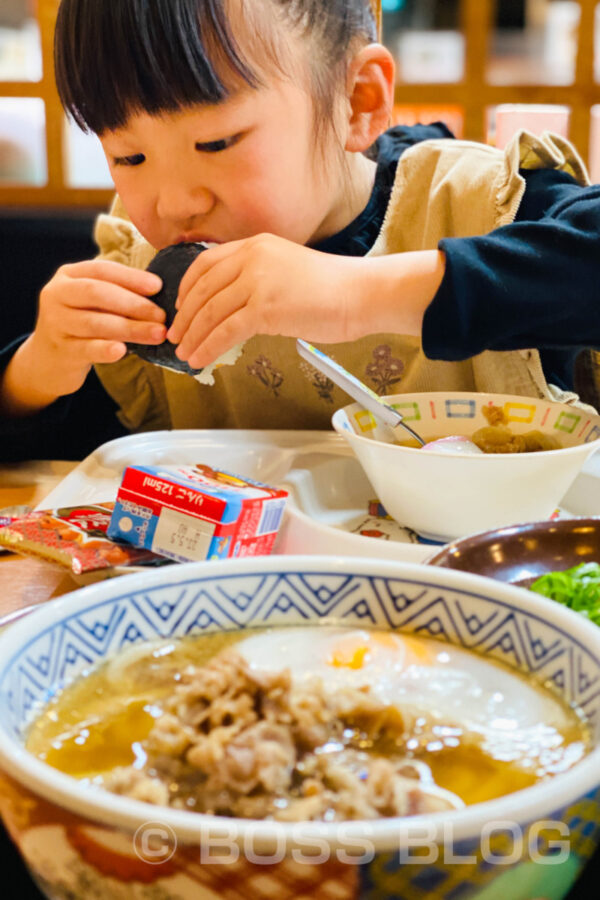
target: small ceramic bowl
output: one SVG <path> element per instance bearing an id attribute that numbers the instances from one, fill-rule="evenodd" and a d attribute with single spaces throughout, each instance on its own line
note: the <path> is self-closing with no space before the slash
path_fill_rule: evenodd
<path id="1" fill-rule="evenodd" d="M 441 568 L 365 559 L 292 556 L 186 564 L 95 584 L 49 603 L 9 627 L 0 637 L 0 811 L 8 830 L 41 890 L 52 900 L 151 900 L 211 900 L 223 898 L 342 900 L 433 897 L 437 900 L 549 897 L 562 900 L 598 844 L 600 820 L 600 630 L 575 613 L 538 596 L 486 578 Z M 498 660 L 542 683 L 552 682 L 566 701 L 578 705 L 590 720 L 594 743 L 590 754 L 569 770 L 529 788 L 462 809 L 428 815 L 367 821 L 287 823 L 218 817 L 154 806 L 91 788 L 43 763 L 25 749 L 27 729 L 51 695 L 123 647 L 169 637 L 258 627 L 332 624 L 393 629 L 439 639 Z"/>
<path id="2" fill-rule="evenodd" d="M 333 428 L 347 439 L 388 513 L 399 522 L 426 538 L 443 542 L 477 532 L 521 522 L 541 520 L 551 515 L 591 454 L 600 447 L 600 417 L 573 406 L 525 397 L 496 394 L 440 392 L 392 395 L 385 398 L 426 441 L 449 435 L 469 436 L 488 423 L 482 410 L 491 405 L 500 408 L 510 429 L 516 434 L 538 430 L 558 438 L 561 449 L 536 452 L 469 455 L 401 446 L 388 427 L 377 423 L 371 414 L 357 402 L 337 411 L 332 418 Z"/>
<path id="3" fill-rule="evenodd" d="M 505 582 L 526 587 L 542 575 L 552 572 L 564 570 L 585 562 L 600 562 L 600 517 L 577 518 L 527 523 L 470 535 L 446 545 L 427 559 L 428 564 L 474 573 Z"/>

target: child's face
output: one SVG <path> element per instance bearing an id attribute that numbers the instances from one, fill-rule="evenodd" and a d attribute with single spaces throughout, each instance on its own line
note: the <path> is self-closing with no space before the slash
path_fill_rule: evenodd
<path id="1" fill-rule="evenodd" d="M 320 149 L 315 146 L 312 99 L 304 89 L 290 81 L 277 80 L 262 88 L 241 90 L 219 106 L 198 106 L 156 117 L 143 113 L 132 116 L 125 127 L 100 136 L 117 190 L 134 224 L 156 250 L 180 241 L 202 241 L 227 242 L 267 231 L 304 245 L 334 233 L 350 222 L 356 211 L 350 211 L 347 187 L 335 150 L 329 145 L 331 164 L 325 169 Z"/>

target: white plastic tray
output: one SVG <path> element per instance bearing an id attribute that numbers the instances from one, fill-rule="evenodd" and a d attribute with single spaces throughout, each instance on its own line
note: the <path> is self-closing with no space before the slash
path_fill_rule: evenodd
<path id="1" fill-rule="evenodd" d="M 43 499 L 42 508 L 53 508 L 114 499 L 125 467 L 130 464 L 206 463 L 271 484 L 284 486 L 291 494 L 274 551 L 280 554 L 302 554 L 371 556 L 413 562 L 423 562 L 436 549 L 428 543 L 423 543 L 412 531 L 369 511 L 377 497 L 365 474 L 342 437 L 329 431 L 182 430 L 151 432 L 124 437 L 102 445 L 75 468 Z M 568 515 L 600 515 L 600 453 L 588 460 L 561 504 L 561 513 Z M 372 532 L 369 537 L 359 532 Z"/>
<path id="2" fill-rule="evenodd" d="M 423 561 L 434 550 L 430 544 L 421 543 L 413 532 L 370 512 L 370 507 L 377 498 L 361 467 L 343 438 L 331 431 L 179 430 L 142 433 L 117 439 L 102 445 L 75 468 L 45 497 L 41 506 L 46 509 L 115 499 L 124 468 L 131 464 L 149 465 L 160 464 L 204 463 L 288 489 L 290 497 L 274 551 L 280 554 L 327 554 L 380 557 L 413 562 Z M 362 536 L 358 531 L 370 531 L 374 536 Z"/>

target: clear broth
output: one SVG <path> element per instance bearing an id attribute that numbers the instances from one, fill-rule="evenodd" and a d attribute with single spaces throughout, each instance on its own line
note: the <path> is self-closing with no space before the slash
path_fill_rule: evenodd
<path id="1" fill-rule="evenodd" d="M 172 693 L 186 667 L 203 665 L 222 650 L 257 632 L 236 631 L 178 639 L 158 645 L 152 650 L 147 644 L 140 648 L 141 656 L 134 660 L 128 653 L 117 656 L 79 679 L 55 697 L 31 727 L 26 748 L 53 767 L 80 779 L 91 780 L 108 772 L 117 766 L 142 765 L 144 760 L 143 743 L 162 711 L 161 702 Z M 526 765 L 508 762 L 490 746 L 483 749 L 453 730 L 452 740 L 444 740 L 444 725 L 439 723 L 431 730 L 427 739 L 413 740 L 414 748 L 405 755 L 427 763 L 437 785 L 458 795 L 467 805 L 495 798 L 532 785 L 575 764 L 590 748 L 590 739 L 585 722 L 579 712 L 560 701 L 565 710 L 567 726 L 548 734 L 553 762 L 542 775 Z M 410 641 L 445 646 L 436 641 L 411 637 Z M 478 657 L 484 664 L 506 669 L 498 663 Z M 557 702 L 556 691 L 539 686 Z M 531 684 L 525 677 L 511 670 L 511 676 Z M 383 747 L 371 747 L 374 752 L 385 752 Z"/>

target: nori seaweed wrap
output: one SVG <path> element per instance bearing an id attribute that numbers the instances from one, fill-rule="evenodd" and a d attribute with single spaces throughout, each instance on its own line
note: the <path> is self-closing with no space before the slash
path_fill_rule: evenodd
<path id="1" fill-rule="evenodd" d="M 148 265 L 147 270 L 160 276 L 163 282 L 161 290 L 150 299 L 166 311 L 166 328 L 170 327 L 176 314 L 175 303 L 180 283 L 186 271 L 197 256 L 208 247 L 203 243 L 179 243 L 160 250 Z M 203 370 L 191 368 L 187 362 L 179 359 L 175 354 L 176 345 L 166 340 L 158 345 L 128 343 L 128 349 L 146 361 L 182 372 L 196 374 Z"/>

